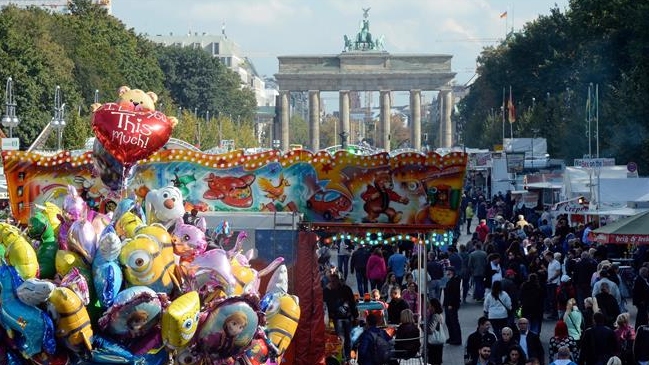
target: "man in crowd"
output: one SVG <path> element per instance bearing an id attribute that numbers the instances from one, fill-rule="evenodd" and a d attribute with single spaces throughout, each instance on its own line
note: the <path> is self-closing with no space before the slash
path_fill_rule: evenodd
<path id="1" fill-rule="evenodd" d="M 351 350 L 351 334 L 352 322 L 358 318 L 358 311 L 355 298 L 351 288 L 345 284 L 337 273 L 329 274 L 329 282 L 323 290 L 323 298 L 327 308 L 327 312 L 330 320 L 333 320 L 334 326 L 336 333 L 343 341 L 343 356 L 345 360 L 349 361 Z"/>
<path id="2" fill-rule="evenodd" d="M 461 279 L 456 275 L 456 271 L 453 266 L 449 266 L 446 271 L 446 275 L 448 280 L 444 289 L 444 298 L 443 303 L 449 336 L 447 343 L 453 345 L 462 345 L 462 340 L 461 329 L 458 312 L 461 301 Z"/>
<path id="3" fill-rule="evenodd" d="M 396 280 L 399 285 L 402 285 L 404 276 L 405 276 L 406 266 L 408 260 L 406 256 L 398 250 L 389 257 L 387 264 L 388 268 L 388 272 L 392 272 L 395 274 Z"/>
<path id="4" fill-rule="evenodd" d="M 366 274 L 366 270 L 367 262 L 370 256 L 370 252 L 365 245 L 361 245 L 352 253 L 350 263 L 350 270 L 351 274 L 355 273 L 356 277 L 357 286 L 359 295 L 362 296 L 370 291 L 369 284 Z"/>
<path id="5" fill-rule="evenodd" d="M 576 287 L 577 302 L 580 309 L 583 309 L 583 305 L 584 299 L 591 296 L 592 291 L 591 282 L 593 275 L 597 269 L 597 263 L 587 250 L 581 253 L 580 258 L 576 263 L 574 268 L 573 281 Z"/>
<path id="6" fill-rule="evenodd" d="M 527 318 L 522 317 L 518 321 L 517 326 L 519 331 L 515 334 L 514 339 L 522 348 L 526 358 L 535 358 L 539 359 L 540 365 L 543 365 L 545 357 L 545 353 L 539 335 L 528 330 L 529 322 Z"/>
<path id="7" fill-rule="evenodd" d="M 497 340 L 496 336 L 491 332 L 489 331 L 491 324 L 485 315 L 478 319 L 478 326 L 475 332 L 471 333 L 467 338 L 465 358 L 471 361 L 471 363 L 475 364 L 479 357 L 479 352 L 482 345 L 486 345 L 490 348 Z M 488 357 L 492 356 L 490 350 L 487 356 Z"/>
<path id="8" fill-rule="evenodd" d="M 610 328 L 606 326 L 606 316 L 600 312 L 596 312 L 593 316 L 594 322 L 594 326 L 585 330 L 582 336 L 580 344 L 580 353 L 578 363 L 584 365 L 599 365 L 606 364 L 609 358 L 615 354 L 617 350 L 617 342 L 615 332 Z"/>
<path id="9" fill-rule="evenodd" d="M 387 311 L 388 315 L 388 323 L 397 325 L 400 324 L 400 319 L 401 311 L 410 308 L 408 304 L 401 296 L 401 289 L 396 286 L 392 288 L 390 293 L 391 299 L 388 305 Z"/>
<path id="10" fill-rule="evenodd" d="M 470 365 L 496 365 L 491 359 L 491 348 L 489 344 L 484 343 L 479 345 L 478 355 L 475 359 L 471 361 Z"/>
<path id="11" fill-rule="evenodd" d="M 557 260 L 561 258 L 561 253 L 554 253 L 548 250 L 544 255 L 545 260 L 548 262 L 546 288 L 546 309 L 549 314 L 548 320 L 557 320 L 558 318 L 556 298 L 556 290 L 560 282 L 562 271 L 560 262 Z"/>
<path id="12" fill-rule="evenodd" d="M 474 286 L 473 299 L 478 302 L 483 300 L 485 291 L 484 282 L 484 278 L 487 271 L 487 256 L 486 252 L 482 250 L 482 244 L 478 242 L 475 246 L 475 250 L 469 254 L 468 267 L 473 278 Z"/>
<path id="13" fill-rule="evenodd" d="M 639 274 L 636 278 L 633 286 L 632 295 L 633 304 L 637 307 L 637 314 L 635 323 L 636 332 L 639 326 L 648 324 L 648 320 L 649 290 L 649 284 L 648 280 L 649 276 L 649 268 L 644 266 L 639 269 Z"/>

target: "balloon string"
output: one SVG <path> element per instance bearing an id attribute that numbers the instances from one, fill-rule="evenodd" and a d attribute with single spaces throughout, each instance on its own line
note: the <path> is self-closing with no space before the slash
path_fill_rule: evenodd
<path id="1" fill-rule="evenodd" d="M 130 164 L 123 164 L 122 171 L 122 183 L 121 190 L 120 194 L 122 199 L 124 199 L 128 197 L 128 184 L 129 174 L 132 167 L 132 165 Z"/>

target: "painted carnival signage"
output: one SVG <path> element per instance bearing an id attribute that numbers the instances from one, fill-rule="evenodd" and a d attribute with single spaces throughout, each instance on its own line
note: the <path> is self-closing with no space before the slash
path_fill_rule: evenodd
<path id="1" fill-rule="evenodd" d="M 230 211 L 234 212 L 285 211 L 301 212 L 308 222 L 368 223 L 423 225 L 430 229 L 452 229 L 457 222 L 467 158 L 466 153 L 456 152 L 442 156 L 436 153 L 404 153 L 391 157 L 387 152 L 371 155 L 355 155 L 341 150 L 332 155 L 325 151 L 314 153 L 304 150 L 294 150 L 283 154 L 275 150 L 249 155 L 237 151 L 216 155 L 177 149 L 162 150 L 138 162 L 127 180 L 128 192 L 112 190 L 98 176 L 91 151 L 76 157 L 65 151 L 50 157 L 19 151 L 3 151 L 4 164 L 13 215 L 21 222 L 27 222 L 34 204 L 60 200 L 65 196 L 67 185 L 74 185 L 92 208 L 103 212 L 124 194 L 143 199 L 149 190 L 171 185 L 181 189 L 187 210 L 195 208 L 201 211 Z"/>

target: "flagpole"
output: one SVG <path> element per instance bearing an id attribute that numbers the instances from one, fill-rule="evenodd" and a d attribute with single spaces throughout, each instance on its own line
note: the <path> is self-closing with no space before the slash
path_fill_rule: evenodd
<path id="1" fill-rule="evenodd" d="M 512 115 L 513 115 L 511 111 L 509 111 L 510 115 L 510 137 L 513 141 L 513 122 L 511 119 Z M 512 93 L 512 88 L 510 84 L 509 89 L 509 94 L 510 108 L 514 108 L 513 104 Z"/>
<path id="2" fill-rule="evenodd" d="M 592 92 L 592 88 L 593 84 L 591 83 L 590 83 L 588 88 L 587 107 L 587 113 L 588 135 L 588 158 L 592 158 L 591 134 L 591 121 L 592 115 L 591 117 L 592 103 L 591 98 Z"/>
<path id="3" fill-rule="evenodd" d="M 596 142 L 596 150 L 597 158 L 599 158 L 599 128 L 598 107 L 598 84 L 596 84 L 595 87 L 595 120 L 596 124 L 595 128 Z"/>
<path id="4" fill-rule="evenodd" d="M 502 141 L 504 147 L 505 131 L 505 120 L 506 100 L 506 89 L 507 88 L 503 87 L 503 91 L 502 106 L 501 111 L 502 109 Z"/>

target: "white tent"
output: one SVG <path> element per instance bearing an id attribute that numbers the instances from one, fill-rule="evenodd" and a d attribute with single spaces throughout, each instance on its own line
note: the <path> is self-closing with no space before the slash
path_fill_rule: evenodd
<path id="1" fill-rule="evenodd" d="M 564 175 L 564 187 L 563 196 L 567 199 L 583 196 L 592 201 L 599 201 L 599 210 L 611 210 L 625 207 L 629 201 L 647 201 L 649 196 L 649 178 L 627 178 L 627 173 L 626 166 L 609 166 L 600 168 L 599 177 L 596 171 L 590 171 L 589 169 L 573 167 L 566 167 Z M 600 199 L 596 199 L 599 195 Z"/>

